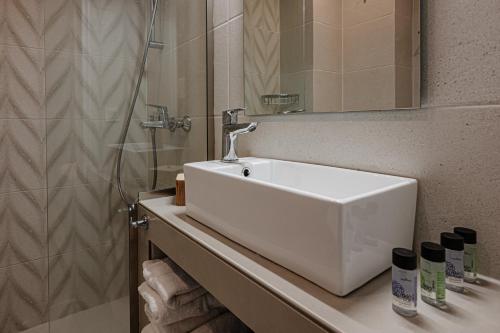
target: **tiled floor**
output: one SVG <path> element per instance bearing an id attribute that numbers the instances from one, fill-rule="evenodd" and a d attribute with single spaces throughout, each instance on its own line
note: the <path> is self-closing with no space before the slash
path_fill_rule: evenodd
<path id="1" fill-rule="evenodd" d="M 71 315 L 58 320 L 40 325 L 24 331 L 21 333 L 65 333 L 69 332 L 76 333 L 125 333 L 129 332 L 129 309 L 128 296 L 109 303 L 108 303 L 83 311 Z"/>

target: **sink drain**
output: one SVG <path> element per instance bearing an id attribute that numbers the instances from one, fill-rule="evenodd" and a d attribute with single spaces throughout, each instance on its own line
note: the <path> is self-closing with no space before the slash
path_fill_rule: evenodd
<path id="1" fill-rule="evenodd" d="M 241 170 L 243 171 L 241 172 L 244 177 L 249 177 L 251 173 L 251 170 L 247 167 L 245 167 Z"/>

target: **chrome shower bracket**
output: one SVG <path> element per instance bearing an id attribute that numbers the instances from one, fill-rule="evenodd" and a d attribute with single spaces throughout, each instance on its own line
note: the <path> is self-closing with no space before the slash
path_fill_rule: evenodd
<path id="1" fill-rule="evenodd" d="M 163 50 L 166 45 L 165 43 L 160 42 L 152 40 L 152 41 L 149 42 L 149 48 L 161 50 Z"/>
<path id="2" fill-rule="evenodd" d="M 149 229 L 149 218 L 146 214 L 140 219 L 137 218 L 137 212 L 138 214 L 137 205 L 135 204 L 130 204 L 129 206 L 128 204 L 129 220 L 129 226 L 134 229 L 138 229 L 141 228 L 145 230 Z"/>

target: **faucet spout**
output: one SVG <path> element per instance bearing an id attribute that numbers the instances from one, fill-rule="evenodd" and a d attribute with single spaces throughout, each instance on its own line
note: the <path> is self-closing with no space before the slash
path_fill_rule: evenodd
<path id="1" fill-rule="evenodd" d="M 235 135 L 235 136 L 248 133 L 253 132 L 257 129 L 258 123 L 254 122 L 250 123 L 248 123 L 233 125 L 233 129 L 228 133 L 231 135 Z"/>
<path id="2" fill-rule="evenodd" d="M 237 139 L 239 135 L 248 133 L 253 132 L 257 129 L 258 123 L 254 122 L 248 123 L 238 123 L 238 112 L 244 111 L 244 109 L 234 109 L 230 110 L 223 111 L 223 119 L 222 134 L 223 138 L 222 147 L 222 161 L 229 163 L 236 162 L 238 161 L 238 157 L 236 153 L 236 149 Z"/>

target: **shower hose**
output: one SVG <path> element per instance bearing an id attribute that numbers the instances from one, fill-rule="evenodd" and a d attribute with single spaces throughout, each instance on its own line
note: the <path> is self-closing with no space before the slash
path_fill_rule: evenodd
<path id="1" fill-rule="evenodd" d="M 124 147 L 137 100 L 140 90 L 141 82 L 144 75 L 151 40 L 153 35 L 159 0 L 153 0 L 153 3 L 151 15 L 151 19 L 146 42 L 144 46 L 144 50 L 138 78 L 131 103 L 129 107 L 124 126 L 120 137 L 118 155 L 116 167 L 116 178 L 118 190 L 121 198 L 127 205 L 134 205 L 136 201 L 130 202 L 126 191 L 123 186 L 121 177 Z M 152 138 L 153 157 L 154 163 L 153 174 L 153 189 L 156 189 L 157 177 L 157 163 L 156 140 L 156 132 L 153 128 L 151 132 Z"/>

